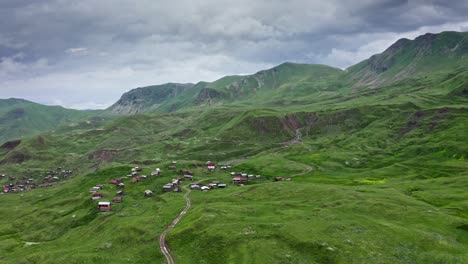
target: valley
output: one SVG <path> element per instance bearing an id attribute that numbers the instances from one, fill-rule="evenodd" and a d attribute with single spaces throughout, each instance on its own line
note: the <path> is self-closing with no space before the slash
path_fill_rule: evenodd
<path id="1" fill-rule="evenodd" d="M 439 34 L 427 34 L 412 40 L 399 40 L 383 52 L 345 70 L 322 65 L 286 63 L 251 75 L 225 77 L 216 81 L 191 84 L 167 84 L 138 88 L 130 91 L 107 110 L 83 111 L 62 109 L 16 100 L 0 100 L 0 167 L 0 185 L 16 184 L 22 178 L 41 184 L 54 168 L 74 171 L 69 175 L 57 175 L 53 186 L 0 194 L 0 263 L 353 263 L 468 263 L 468 147 L 468 49 L 467 32 L 444 32 Z M 126 195 L 107 212 L 98 212 L 97 201 L 91 199 L 89 188 L 103 184 L 101 201 L 111 201 L 120 189 L 109 180 L 122 178 Z M 181 192 L 164 191 L 162 186 L 186 175 L 179 170 L 193 171 L 193 181 L 186 179 L 177 185 Z M 203 187 L 216 181 L 227 186 L 203 191 L 189 187 L 196 181 Z M 233 184 L 233 171 L 253 175 L 243 184 Z M 143 169 L 136 176 L 126 177 L 136 165 Z M 216 169 L 207 169 L 206 161 L 214 161 Z M 149 176 L 157 167 L 162 170 L 159 176 Z M 148 176 L 137 182 L 131 182 L 137 176 Z M 152 190 L 151 198 L 144 195 L 146 190 Z"/>

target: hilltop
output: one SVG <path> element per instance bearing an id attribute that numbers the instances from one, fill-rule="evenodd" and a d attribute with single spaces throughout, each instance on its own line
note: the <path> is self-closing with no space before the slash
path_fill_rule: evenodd
<path id="1" fill-rule="evenodd" d="M 468 59 L 468 32 L 443 32 L 439 34 L 433 34 L 429 33 L 419 36 L 413 40 L 404 38 L 399 40 L 384 51 L 383 53 L 372 56 L 368 59 L 346 69 L 350 74 L 351 79 L 358 85 L 367 85 L 376 86 L 392 82 L 414 76 L 421 76 L 425 74 L 431 74 L 442 71 L 448 71 L 462 67 L 466 67 L 466 62 Z"/>
<path id="2" fill-rule="evenodd" d="M 64 108 L 60 106 L 48 106 L 35 103 L 26 100 L 13 98 L 11 99 L 0 99 L 0 142 L 4 142 L 11 139 L 19 139 L 53 130 L 66 124 L 73 124 L 90 117 L 99 115 L 100 111 L 82 111 Z"/>

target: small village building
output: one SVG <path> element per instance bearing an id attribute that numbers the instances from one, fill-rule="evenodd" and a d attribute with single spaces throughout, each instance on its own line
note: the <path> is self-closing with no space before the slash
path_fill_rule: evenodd
<path id="1" fill-rule="evenodd" d="M 127 194 L 122 190 L 118 191 L 116 194 L 119 196 L 122 196 Z"/>
<path id="2" fill-rule="evenodd" d="M 248 182 L 248 178 L 246 177 L 240 176 L 236 176 L 232 179 L 232 183 L 235 184 L 244 184 Z"/>
<path id="3" fill-rule="evenodd" d="M 117 196 L 119 197 L 115 197 L 113 198 L 113 202 L 117 203 L 121 203 L 123 199 L 121 196 Z"/>
<path id="4" fill-rule="evenodd" d="M 4 186 L 3 190 L 5 192 L 3 193 L 8 193 L 10 191 L 10 187 L 8 186 Z"/>
<path id="5" fill-rule="evenodd" d="M 200 186 L 196 184 L 194 184 L 190 185 L 191 189 L 194 190 L 199 190 L 200 188 Z"/>
<path id="6" fill-rule="evenodd" d="M 209 170 L 214 170 L 216 167 L 215 163 L 214 163 L 210 161 L 208 161 L 207 163 L 206 161 L 206 165 Z"/>
<path id="7" fill-rule="evenodd" d="M 103 198 L 103 194 L 98 192 L 96 192 L 92 194 L 92 200 L 98 200 L 102 198 Z"/>
<path id="8" fill-rule="evenodd" d="M 100 188 L 96 186 L 92 187 L 89 189 L 89 192 L 94 193 L 100 190 Z"/>
<path id="9" fill-rule="evenodd" d="M 169 184 L 165 184 L 163 187 L 163 191 L 167 192 L 172 190 L 173 188 L 173 184 L 171 183 L 167 183 Z"/>
<path id="10" fill-rule="evenodd" d="M 184 179 L 189 180 L 193 180 L 193 175 L 184 175 Z"/>
<path id="11" fill-rule="evenodd" d="M 275 182 L 280 181 L 284 180 L 283 179 L 282 177 L 275 177 L 274 180 Z"/>
<path id="12" fill-rule="evenodd" d="M 211 189 L 207 186 L 202 186 L 201 189 L 203 191 L 207 191 Z"/>
<path id="13" fill-rule="evenodd" d="M 144 196 L 147 197 L 152 197 L 153 196 L 153 192 L 150 190 L 145 190 L 144 192 Z"/>
<path id="14" fill-rule="evenodd" d="M 176 166 L 172 165 L 168 167 L 168 169 L 173 170 L 177 169 L 176 168 Z"/>
<path id="15" fill-rule="evenodd" d="M 217 184 L 218 188 L 225 188 L 228 186 L 225 184 L 218 184 L 218 186 Z"/>
<path id="16" fill-rule="evenodd" d="M 109 184 L 112 184 L 117 185 L 118 184 L 117 180 L 113 179 L 109 181 Z"/>
<path id="17" fill-rule="evenodd" d="M 111 203 L 109 202 L 100 202 L 99 201 L 98 206 L 99 211 L 103 212 L 107 211 L 111 211 Z"/>
<path id="18" fill-rule="evenodd" d="M 125 189 L 125 184 L 123 183 L 119 183 L 118 185 L 117 183 L 117 188 L 123 189 L 124 187 Z"/>
<path id="19" fill-rule="evenodd" d="M 177 185 L 180 184 L 181 179 L 179 178 L 175 178 L 177 179 L 172 179 L 172 183 L 173 185 Z"/>
<path id="20" fill-rule="evenodd" d="M 151 176 L 159 176 L 161 171 L 158 167 L 155 171 L 151 172 Z"/>
<path id="21" fill-rule="evenodd" d="M 181 169 L 183 170 L 179 170 L 179 173 L 183 175 L 192 175 L 193 177 L 194 173 L 192 171 L 185 169 Z"/>

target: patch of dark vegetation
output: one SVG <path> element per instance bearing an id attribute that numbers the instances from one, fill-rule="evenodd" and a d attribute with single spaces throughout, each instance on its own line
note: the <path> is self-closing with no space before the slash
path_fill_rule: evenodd
<path id="1" fill-rule="evenodd" d="M 463 96 L 468 96 L 468 87 L 467 87 L 463 89 L 461 93 Z"/>
<path id="2" fill-rule="evenodd" d="M 17 108 L 10 111 L 5 115 L 5 118 L 10 119 L 18 119 L 24 116 L 26 112 L 25 109 L 21 108 Z"/>
<path id="3" fill-rule="evenodd" d="M 14 141 L 9 141 L 4 143 L 4 144 L 0 146 L 1 149 L 5 149 L 12 150 L 17 147 L 17 146 L 21 144 L 22 141 L 20 140 L 12 140 Z"/>
<path id="4" fill-rule="evenodd" d="M 11 151 L 7 156 L 7 157 L 0 162 L 0 165 L 9 164 L 18 164 L 22 163 L 27 160 L 30 159 L 30 156 L 20 151 Z"/>
<path id="5" fill-rule="evenodd" d="M 42 136 L 38 136 L 36 139 L 36 143 L 39 145 L 46 145 L 46 139 Z"/>
<path id="6" fill-rule="evenodd" d="M 189 128 L 185 128 L 187 129 L 184 129 L 173 134 L 173 136 L 185 138 L 189 137 L 195 134 L 195 130 Z"/>
<path id="7" fill-rule="evenodd" d="M 118 152 L 118 150 L 98 150 L 88 155 L 88 159 L 91 160 L 97 160 L 101 162 L 109 162 L 113 160 L 115 156 Z"/>
<path id="8" fill-rule="evenodd" d="M 196 104 L 208 104 L 212 103 L 215 99 L 222 99 L 224 96 L 224 94 L 214 89 L 208 88 L 203 88 L 199 93 L 195 101 Z"/>

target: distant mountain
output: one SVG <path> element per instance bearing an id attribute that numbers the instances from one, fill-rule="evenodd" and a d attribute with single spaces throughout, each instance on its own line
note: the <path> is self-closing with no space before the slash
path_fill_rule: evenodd
<path id="1" fill-rule="evenodd" d="M 68 109 L 58 106 L 48 106 L 35 103 L 26 100 L 13 98 L 11 99 L 0 99 L 0 142 L 2 142 L 13 139 L 18 139 L 51 130 L 65 124 L 75 122 L 83 118 L 91 116 L 100 112 L 101 111 L 83 111 Z"/>
<path id="2" fill-rule="evenodd" d="M 126 93 L 113 105 L 107 110 L 113 113 L 122 114 L 133 114 L 147 112 L 170 112 L 184 108 L 208 105 L 219 105 L 245 101 L 246 103 L 258 98 L 263 105 L 280 98 L 309 94 L 313 88 L 326 82 L 334 80 L 344 73 L 342 70 L 324 65 L 284 63 L 279 66 L 250 75 L 240 76 L 227 76 L 213 82 L 200 82 L 196 84 L 179 84 L 171 83 L 134 89 Z"/>
<path id="3" fill-rule="evenodd" d="M 178 96 L 185 91 L 194 86 L 191 84 L 166 83 L 168 84 L 156 85 L 134 89 L 124 94 L 117 102 L 107 109 L 109 111 L 116 114 L 136 114 L 157 109 L 161 104 L 170 99 Z"/>
<path id="4" fill-rule="evenodd" d="M 437 34 L 428 33 L 411 40 L 404 38 L 399 40 L 388 48 L 383 53 L 375 55 L 347 69 L 350 75 L 348 77 L 357 85 L 367 85 L 376 86 L 385 83 L 389 83 L 393 81 L 424 74 L 450 70 L 468 66 L 468 32 L 444 32 Z"/>

